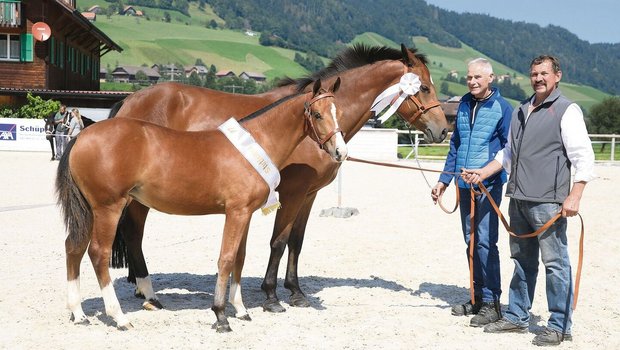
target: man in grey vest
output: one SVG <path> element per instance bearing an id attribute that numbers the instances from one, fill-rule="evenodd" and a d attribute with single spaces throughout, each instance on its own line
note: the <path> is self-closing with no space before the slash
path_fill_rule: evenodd
<path id="1" fill-rule="evenodd" d="M 510 237 L 509 241 L 511 254 L 515 267 L 509 290 L 509 304 L 503 318 L 484 327 L 484 331 L 489 333 L 528 332 L 530 312 L 535 292 L 539 255 L 545 265 L 547 302 L 550 316 L 544 331 L 534 337 L 532 343 L 539 346 L 558 345 L 562 342 L 572 340 L 571 327 L 573 293 L 570 262 L 568 254 L 566 230 L 568 217 L 577 215 L 580 201 L 586 183 L 596 178 L 593 172 L 594 156 L 580 107 L 565 97 L 558 88 L 562 75 L 559 62 L 556 57 L 544 55 L 536 58 L 530 63 L 530 82 L 535 94 L 514 110 L 506 146 L 491 163 L 481 169 L 463 170 L 463 177 L 467 183 L 476 183 L 485 179 L 503 168 L 510 172 L 506 194 L 510 199 L 509 209 L 510 225 L 516 235 L 523 235 L 535 231 L 561 211 L 562 217 L 537 237 L 527 238 Z M 571 167 L 575 170 L 571 189 Z"/>

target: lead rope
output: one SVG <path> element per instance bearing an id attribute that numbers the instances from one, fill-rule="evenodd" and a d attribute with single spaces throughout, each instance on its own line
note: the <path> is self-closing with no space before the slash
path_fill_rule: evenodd
<path id="1" fill-rule="evenodd" d="M 513 237 L 520 238 L 530 238 L 535 237 L 541 234 L 551 227 L 562 215 L 558 213 L 538 229 L 534 232 L 522 235 L 515 234 L 487 189 L 481 181 L 477 184 L 481 190 L 486 195 L 508 233 Z M 574 311 L 576 308 L 579 292 L 581 274 L 582 270 L 583 260 L 584 232 L 584 223 L 581 214 L 577 213 L 579 217 L 581 225 L 579 245 L 579 250 L 578 265 L 576 274 L 574 296 L 572 308 Z M 472 186 L 470 189 L 472 199 L 475 194 L 482 194 L 477 192 L 476 192 Z M 470 235 L 473 235 L 473 227 Z M 470 245 L 473 240 L 472 238 L 470 241 Z M 473 212 L 473 205 L 472 210 Z M 473 285 L 473 278 L 472 283 Z"/>
<path id="2" fill-rule="evenodd" d="M 416 141 L 413 140 L 411 131 L 411 127 L 407 122 L 409 141 L 410 139 L 410 144 L 415 148 L 413 149 L 417 149 L 419 143 L 419 139 Z M 429 182 L 424 173 L 424 171 L 420 171 L 426 183 L 429 188 L 433 188 L 432 187 Z M 422 168 L 418 158 L 417 152 L 416 151 L 415 157 L 418 167 Z"/>
<path id="3" fill-rule="evenodd" d="M 485 186 L 480 181 L 477 186 L 485 193 L 498 216 L 501 220 L 505 228 L 511 236 L 518 238 L 529 238 L 538 236 L 546 230 L 561 217 L 561 213 L 557 214 L 541 227 L 534 232 L 522 235 L 515 234 Z M 470 276 L 470 294 L 472 306 L 475 302 L 473 282 L 473 250 L 475 238 L 474 231 L 475 199 L 475 195 L 480 193 L 475 191 L 472 184 L 470 188 L 471 193 L 470 230 L 469 262 Z M 572 308 L 575 311 L 579 293 L 580 282 L 583 263 L 583 251 L 585 231 L 582 215 L 578 213 L 581 225 L 578 265 L 575 282 L 574 298 Z M 351 161 L 375 165 L 415 170 L 419 170 L 423 172 L 430 172 L 451 174 L 459 177 L 461 173 L 450 172 L 446 172 L 439 170 L 386 163 L 361 159 L 352 157 L 346 158 Z M 443 194 L 439 196 L 438 203 L 441 209 L 445 212 L 451 214 L 458 208 L 459 200 L 459 192 L 458 185 L 456 185 L 456 201 L 454 209 L 451 211 L 446 210 L 441 202 Z"/>

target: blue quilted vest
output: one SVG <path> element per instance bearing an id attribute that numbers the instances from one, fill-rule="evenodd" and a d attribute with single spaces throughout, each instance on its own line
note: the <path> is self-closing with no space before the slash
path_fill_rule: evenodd
<path id="1" fill-rule="evenodd" d="M 503 115 L 502 111 L 502 107 L 507 108 L 512 112 L 512 108 L 508 104 L 501 96 L 497 90 L 493 89 L 494 93 L 489 99 L 485 101 L 479 106 L 473 126 L 470 123 L 471 118 L 470 114 L 471 108 L 471 104 L 475 102 L 470 94 L 466 94 L 461 101 L 457 113 L 455 123 L 458 124 L 458 130 L 461 142 L 456 155 L 456 165 L 455 169 L 458 171 L 462 168 L 474 169 L 481 168 L 490 162 L 503 147 L 497 141 L 497 136 L 498 125 L 501 121 Z M 507 182 L 507 177 L 506 173 L 503 169 L 502 171 L 490 177 L 483 182 L 485 186 L 500 184 Z M 459 176 L 458 186 L 462 188 L 470 188 Z"/>

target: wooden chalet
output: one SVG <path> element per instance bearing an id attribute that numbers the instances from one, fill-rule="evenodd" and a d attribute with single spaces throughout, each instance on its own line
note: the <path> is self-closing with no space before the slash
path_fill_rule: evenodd
<path id="1" fill-rule="evenodd" d="M 75 0 L 0 0 L 0 104 L 18 105 L 25 100 L 26 93 L 30 91 L 45 98 L 67 98 L 67 91 L 82 92 L 88 98 L 88 91 L 99 95 L 100 82 L 99 77 L 101 56 L 112 50 L 121 52 L 122 48 L 113 41 L 104 33 L 98 29 L 75 8 Z M 42 22 L 49 26 L 49 33 L 41 37 L 40 32 L 32 31 L 36 22 Z"/>
<path id="2" fill-rule="evenodd" d="M 238 76 L 241 78 L 245 80 L 253 80 L 261 83 L 266 81 L 266 76 L 260 73 L 254 72 L 244 71 Z"/>
<path id="3" fill-rule="evenodd" d="M 149 84 L 153 84 L 157 83 L 160 78 L 160 74 L 155 69 L 147 67 L 133 66 L 125 66 L 117 66 L 111 74 L 115 82 L 125 82 L 123 83 L 136 82 L 137 80 L 136 76 L 141 70 L 146 76 Z"/>

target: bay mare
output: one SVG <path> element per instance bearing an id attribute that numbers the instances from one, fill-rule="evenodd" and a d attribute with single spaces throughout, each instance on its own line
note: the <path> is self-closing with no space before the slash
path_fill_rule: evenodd
<path id="1" fill-rule="evenodd" d="M 83 255 L 87 250 L 95 271 L 103 297 L 106 313 L 113 318 L 119 329 L 125 330 L 133 327 L 121 309 L 110 277 L 108 264 L 117 224 L 127 203 L 136 202 L 162 212 L 181 215 L 225 214 L 226 220 L 222 237 L 217 278 L 212 309 L 217 317 L 214 327 L 219 332 L 231 331 L 225 312 L 227 283 L 232 273 L 230 300 L 240 319 L 250 319 L 241 296 L 240 280 L 245 258 L 248 230 L 252 213 L 264 204 L 270 192 L 270 186 L 241 153 L 222 131 L 216 130 L 189 132 L 178 131 L 147 122 L 128 118 L 116 118 L 101 122 L 84 130 L 70 145 L 60 160 L 56 182 L 56 191 L 68 233 L 65 244 L 68 288 L 67 303 L 75 323 L 87 323 L 88 319 L 82 310 L 79 286 L 80 265 Z M 267 155 L 258 158 L 260 165 L 271 162 L 277 171 L 268 166 L 266 172 L 280 171 L 296 146 L 309 134 L 317 151 L 328 154 L 336 163 L 346 159 L 346 145 L 338 126 L 338 114 L 334 94 L 341 82 L 338 78 L 328 91 L 321 90 L 321 80 L 316 81 L 311 92 L 289 96 L 242 120 L 243 125 Z M 153 297 L 155 292 L 146 285 L 138 281 L 148 297 Z M 235 135 L 241 132 L 232 128 Z"/>
<path id="2" fill-rule="evenodd" d="M 421 84 L 418 92 L 399 107 L 397 113 L 409 123 L 425 133 L 425 138 L 431 142 L 440 142 L 445 138 L 448 126 L 445 116 L 439 105 L 425 56 L 414 49 L 407 49 L 403 44 L 400 50 L 384 47 L 371 47 L 356 45 L 341 52 L 326 68 L 307 77 L 295 80 L 289 79 L 280 87 L 263 94 L 253 95 L 239 95 L 174 83 L 164 83 L 136 92 L 124 100 L 115 117 L 141 119 L 178 130 L 206 130 L 216 128 L 231 115 L 238 116 L 250 113 L 284 96 L 308 89 L 313 81 L 320 78 L 330 83 L 338 74 L 344 80 L 336 95 L 344 118 L 338 122 L 348 142 L 374 114 L 370 109 L 374 99 L 386 89 L 398 83 L 405 73 L 412 73 L 419 77 Z M 274 312 L 286 311 L 279 302 L 276 290 L 279 263 L 288 245 L 288 261 L 284 286 L 291 291 L 290 305 L 304 307 L 310 305 L 298 282 L 298 263 L 310 211 L 319 190 L 329 184 L 336 177 L 340 164 L 332 161 L 308 140 L 304 140 L 290 156 L 281 172 L 282 180 L 278 188 L 283 207 L 277 211 L 270 245 L 271 252 L 265 276 L 261 287 L 266 294 L 264 310 Z M 134 201 L 127 208 L 119 223 L 114 248 L 112 266 L 117 267 L 129 266 L 129 280 L 135 282 L 136 278 L 146 282 L 137 285 L 136 296 L 144 296 L 143 284 L 151 290 L 149 275 L 142 249 L 145 222 L 149 208 Z M 162 306 L 156 300 L 148 301 L 143 306 L 148 309 L 157 309 Z"/>

